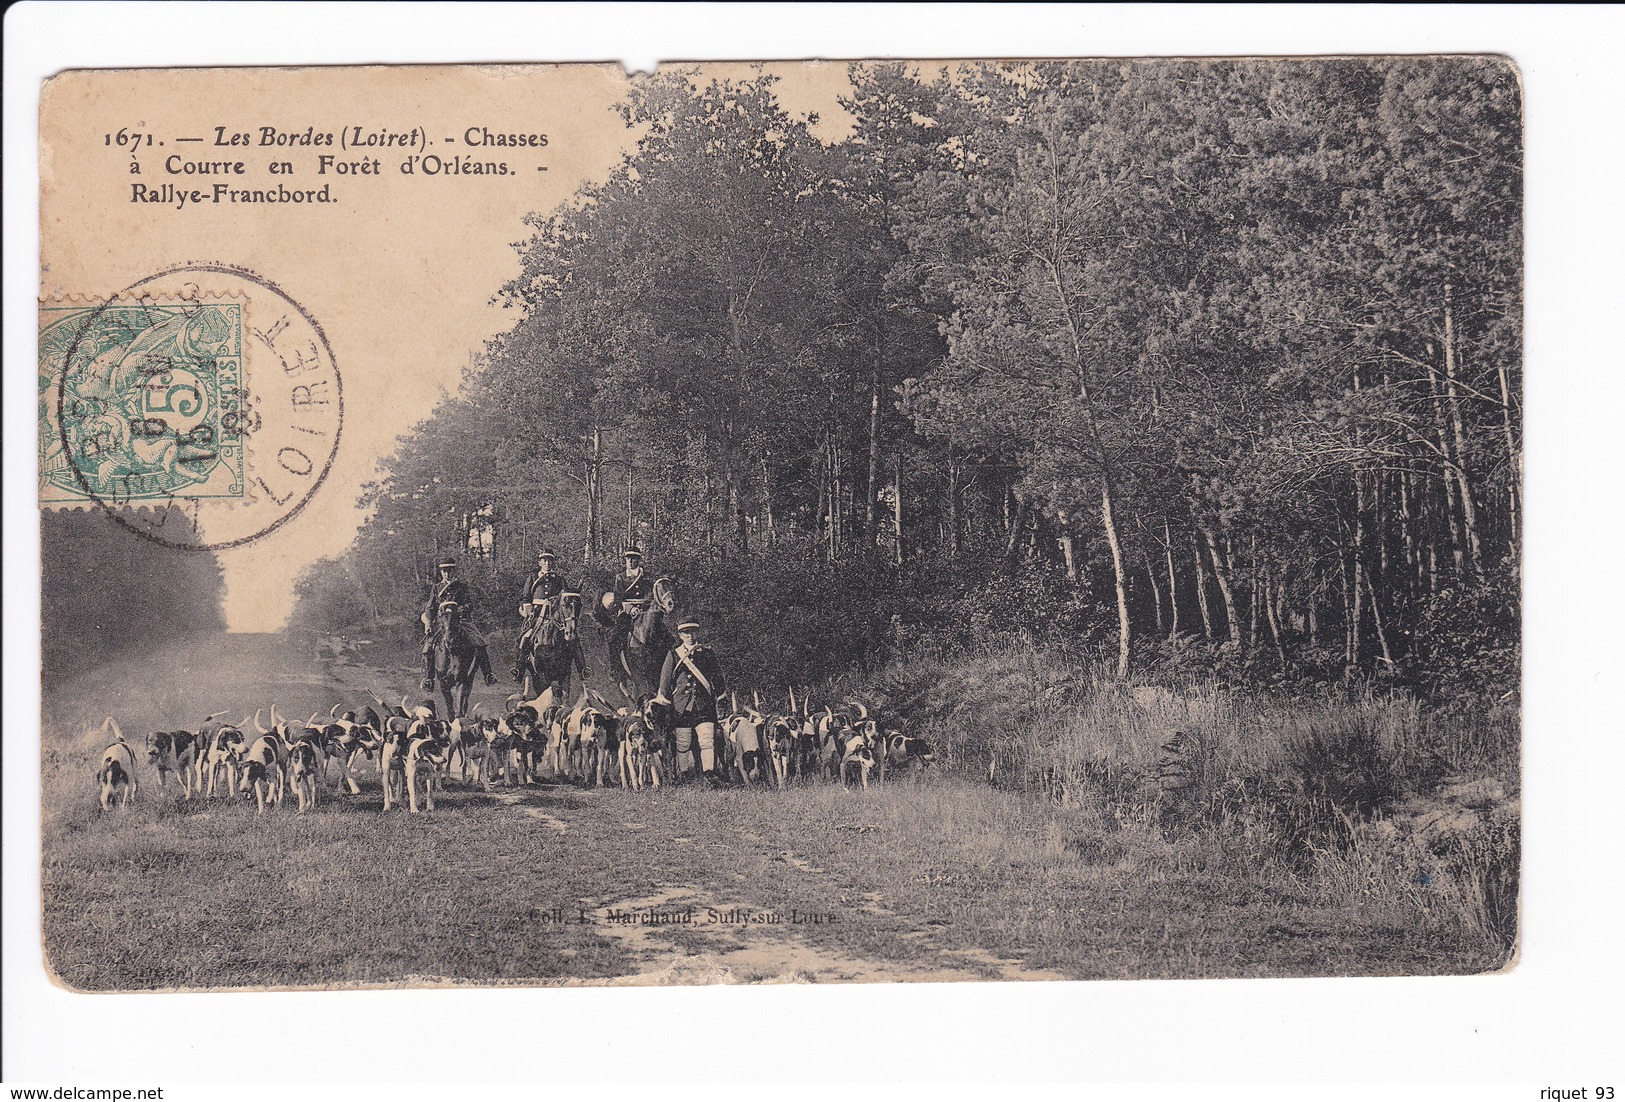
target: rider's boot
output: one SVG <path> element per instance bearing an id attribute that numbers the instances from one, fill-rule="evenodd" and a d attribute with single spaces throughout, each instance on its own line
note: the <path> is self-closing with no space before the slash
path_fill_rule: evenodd
<path id="1" fill-rule="evenodd" d="M 422 689 L 431 691 L 434 687 L 434 658 L 432 653 L 425 656 L 425 664 L 424 677 L 421 684 Z"/>

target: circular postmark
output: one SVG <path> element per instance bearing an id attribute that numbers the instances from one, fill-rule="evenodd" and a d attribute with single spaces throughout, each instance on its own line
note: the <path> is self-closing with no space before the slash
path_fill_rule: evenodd
<path id="1" fill-rule="evenodd" d="M 342 382 L 326 334 L 304 307 L 271 281 L 245 268 L 220 264 L 186 264 L 138 280 L 102 303 L 41 307 L 40 340 L 40 500 L 46 508 L 98 504 L 113 520 L 142 538 L 179 549 L 220 550 L 252 542 L 283 526 L 304 508 L 322 485 L 336 457 L 343 426 Z"/>

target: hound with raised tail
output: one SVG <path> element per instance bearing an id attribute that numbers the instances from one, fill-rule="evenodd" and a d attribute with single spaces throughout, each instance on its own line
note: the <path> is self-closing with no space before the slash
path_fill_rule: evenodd
<path id="1" fill-rule="evenodd" d="M 199 775 L 193 791 L 203 792 L 205 777 L 207 781 L 206 798 L 214 798 L 219 773 L 224 770 L 226 782 L 225 791 L 228 796 L 239 789 L 238 764 L 248 742 L 242 729 L 248 725 L 250 717 L 245 716 L 239 725 L 222 724 L 209 731 L 198 759 Z"/>
<path id="2" fill-rule="evenodd" d="M 445 725 L 437 721 L 429 720 L 415 726 L 415 734 L 411 735 L 405 755 L 404 772 L 410 813 L 419 813 L 418 791 L 421 780 L 424 798 L 422 811 L 434 812 L 434 790 L 437 778 L 449 766 L 451 743 L 444 733 Z"/>
<path id="3" fill-rule="evenodd" d="M 753 784 L 753 776 L 763 776 L 762 730 L 766 718 L 753 709 L 748 708 L 741 711 L 735 699 L 732 703 L 734 713 L 722 722 L 729 761 L 726 766 L 719 765 L 719 772 L 736 774 L 741 784 Z"/>
<path id="4" fill-rule="evenodd" d="M 644 785 L 644 777 L 650 766 L 649 744 L 652 736 L 652 728 L 645 716 L 629 708 L 622 708 L 618 712 L 620 737 L 617 758 L 617 767 L 620 783 L 623 788 L 641 790 Z M 653 772 L 651 783 L 656 788 L 660 784 L 660 773 L 657 765 Z"/>
<path id="5" fill-rule="evenodd" d="M 298 812 L 302 814 L 309 808 L 317 806 L 319 794 L 318 779 L 323 774 L 323 766 L 319 759 L 320 752 L 313 740 L 300 739 L 290 751 L 288 758 L 289 780 L 298 804 Z"/>
<path id="6" fill-rule="evenodd" d="M 780 715 L 768 716 L 763 739 L 764 747 L 774 783 L 781 791 L 786 786 L 796 745 L 796 736 L 791 717 Z"/>
<path id="7" fill-rule="evenodd" d="M 480 769 L 481 782 L 485 792 L 490 793 L 493 777 L 500 767 L 505 787 L 513 787 L 513 771 L 509 758 L 509 751 L 513 741 L 513 733 L 505 718 L 493 720 L 488 718 L 482 725 L 482 735 L 484 742 L 484 754 Z"/>
<path id="8" fill-rule="evenodd" d="M 568 742 L 568 756 L 573 774 L 577 781 L 590 787 L 602 786 L 606 764 L 613 762 L 617 747 L 615 715 L 606 706 L 602 708 L 588 702 L 590 690 L 583 692 L 582 701 L 564 718 L 563 733 Z"/>
<path id="9" fill-rule="evenodd" d="M 100 729 L 104 736 L 110 732 L 115 741 L 104 750 L 96 776 L 102 811 L 110 811 L 115 800 L 126 809 L 138 794 L 138 782 L 135 769 L 135 756 L 126 743 L 117 722 L 109 715 Z"/>
<path id="10" fill-rule="evenodd" d="M 878 741 L 877 725 L 874 720 L 865 719 L 848 729 L 842 743 L 839 767 L 839 778 L 843 788 L 847 786 L 848 771 L 856 769 L 860 774 L 863 789 L 869 788 L 869 774 L 876 766 L 876 745 Z"/>
<path id="11" fill-rule="evenodd" d="M 288 753 L 286 743 L 282 737 L 260 724 L 257 711 L 253 720 L 259 736 L 239 759 L 243 762 L 260 765 L 263 776 L 263 783 L 269 785 L 272 802 L 280 805 L 286 795 Z M 247 791 L 252 783 L 245 773 L 241 781 L 241 791 Z M 256 796 L 260 796 L 259 788 L 255 788 Z"/>
<path id="12" fill-rule="evenodd" d="M 383 810 L 387 811 L 401 802 L 397 784 L 404 786 L 406 755 L 410 747 L 410 738 L 420 723 L 434 718 L 433 709 L 421 705 L 410 718 L 392 716 L 384 720 L 385 734 L 379 753 L 379 771 L 383 792 Z"/>
<path id="13" fill-rule="evenodd" d="M 503 747 L 502 760 L 505 786 L 513 787 L 517 773 L 517 784 L 521 786 L 531 783 L 534 775 L 539 775 L 539 760 L 544 758 L 545 737 L 539 716 L 530 704 L 522 704 L 499 723 L 500 738 L 489 741 L 493 748 L 500 742 Z"/>
<path id="14" fill-rule="evenodd" d="M 466 715 L 452 719 L 449 726 L 449 747 L 447 773 L 451 772 L 449 762 L 454 756 L 459 762 L 460 778 L 465 788 L 472 779 L 478 782 L 486 766 L 486 756 L 489 744 L 486 738 L 486 726 L 495 722 L 481 716 L 481 704 L 477 702 Z"/>
<path id="15" fill-rule="evenodd" d="M 184 798 L 190 799 L 193 794 L 193 787 L 199 743 L 199 737 L 191 732 L 178 730 L 165 732 L 150 732 L 147 737 L 147 756 L 149 764 L 156 770 L 160 790 L 165 787 L 167 774 L 174 773 L 182 785 Z"/>

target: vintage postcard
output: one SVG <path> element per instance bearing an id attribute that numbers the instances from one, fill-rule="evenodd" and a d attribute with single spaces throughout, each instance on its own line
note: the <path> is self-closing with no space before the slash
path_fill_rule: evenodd
<path id="1" fill-rule="evenodd" d="M 74 992 L 473 985 L 792 983 L 1476 974 L 1509 968 L 1519 948 L 1523 111 L 1519 73 L 1505 57 L 1406 57 L 690 64 L 632 77 L 613 64 L 62 71 L 41 93 L 37 441 L 42 567 L 43 954 L 52 977 Z"/>

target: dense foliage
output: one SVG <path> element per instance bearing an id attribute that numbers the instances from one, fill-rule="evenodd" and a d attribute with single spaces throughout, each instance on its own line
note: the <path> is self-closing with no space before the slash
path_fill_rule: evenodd
<path id="1" fill-rule="evenodd" d="M 48 679 L 67 678 L 90 669 L 123 650 L 157 648 L 169 642 L 224 627 L 221 608 L 224 586 L 218 562 L 211 552 L 179 549 L 140 539 L 100 509 L 47 511 L 42 514 L 42 668 Z M 177 508 L 164 515 L 164 525 L 175 526 L 177 541 L 197 537 L 190 518 Z M 152 523 L 148 509 L 130 509 L 134 521 Z"/>
<path id="2" fill-rule="evenodd" d="M 532 219 L 519 277 L 499 292 L 516 319 L 467 377 L 463 391 L 407 438 L 366 500 L 374 511 L 352 551 L 306 577 L 297 621 L 325 628 L 411 618 L 437 555 L 462 550 L 503 623 L 536 547 L 553 543 L 577 575 L 606 579 L 621 545 L 641 545 L 763 685 L 810 681 L 924 638 L 939 642 L 1017 631 L 1104 651 L 1120 676 L 1143 662 L 1217 665 L 1246 680 L 1384 676 L 1442 692 L 1502 694 L 1516 687 L 1521 458 L 1521 105 L 1514 70 L 1494 58 L 1031 63 L 930 72 L 887 63 L 851 67 L 850 134 L 827 144 L 777 102 L 771 75 L 713 81 L 670 71 L 635 83 L 621 112 L 642 138 L 607 181 Z"/>

